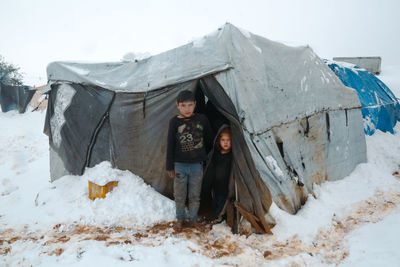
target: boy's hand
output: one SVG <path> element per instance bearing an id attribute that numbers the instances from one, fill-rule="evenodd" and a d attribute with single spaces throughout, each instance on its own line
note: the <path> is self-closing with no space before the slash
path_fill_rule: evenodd
<path id="1" fill-rule="evenodd" d="M 171 170 L 167 171 L 168 174 L 171 179 L 174 179 L 175 175 L 175 171 L 174 170 Z"/>

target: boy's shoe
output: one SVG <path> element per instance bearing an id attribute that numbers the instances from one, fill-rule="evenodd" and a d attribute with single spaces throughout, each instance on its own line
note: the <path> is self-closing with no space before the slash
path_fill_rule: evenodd
<path id="1" fill-rule="evenodd" d="M 174 230 L 177 231 L 182 231 L 183 227 L 183 220 L 178 220 L 173 227 Z"/>
<path id="2" fill-rule="evenodd" d="M 194 228 L 198 230 L 200 230 L 200 223 L 197 221 L 189 221 L 188 225 L 190 228 Z"/>

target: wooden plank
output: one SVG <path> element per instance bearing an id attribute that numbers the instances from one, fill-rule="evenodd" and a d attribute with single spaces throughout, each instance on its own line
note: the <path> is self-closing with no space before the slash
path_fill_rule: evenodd
<path id="1" fill-rule="evenodd" d="M 264 234 L 267 233 L 263 228 L 262 229 L 258 223 L 260 220 L 255 216 L 244 209 L 240 203 L 236 202 L 235 201 L 235 206 L 244 218 L 249 221 L 254 228 L 260 233 Z"/>

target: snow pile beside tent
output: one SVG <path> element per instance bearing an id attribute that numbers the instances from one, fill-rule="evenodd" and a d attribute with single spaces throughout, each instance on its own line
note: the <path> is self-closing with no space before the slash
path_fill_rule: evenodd
<path id="1" fill-rule="evenodd" d="M 121 175 L 120 171 L 112 168 L 110 162 L 105 161 L 92 168 L 86 168 L 83 177 L 84 177 L 89 181 L 97 185 L 102 186 L 103 186 L 110 182 L 115 181 L 119 181 L 119 178 Z"/>
<path id="2" fill-rule="evenodd" d="M 159 194 L 139 177 L 130 172 L 112 169 L 109 162 L 104 162 L 91 169 L 87 169 L 83 176 L 65 176 L 53 183 L 49 183 L 49 151 L 47 138 L 42 131 L 42 127 L 45 116 L 44 112 L 31 112 L 19 115 L 15 110 L 7 113 L 0 113 L 0 170 L 0 226 L 4 229 L 11 227 L 19 229 L 27 225 L 33 229 L 41 229 L 61 223 L 73 223 L 107 225 L 117 225 L 133 227 L 137 227 L 154 224 L 161 221 L 175 219 L 175 205 L 173 201 Z M 88 197 L 88 179 L 111 177 L 118 180 L 120 185 L 107 195 L 107 199 L 98 199 L 91 201 Z"/>
<path id="3" fill-rule="evenodd" d="M 140 226 L 151 225 L 161 221 L 172 220 L 175 218 L 175 209 L 174 202 L 158 193 L 150 186 L 144 183 L 143 179 L 135 175 L 128 171 L 123 171 L 112 168 L 110 162 L 104 162 L 86 170 L 83 176 L 65 176 L 54 182 L 51 186 L 40 191 L 37 200 L 38 209 L 43 213 L 42 219 L 52 221 L 55 223 L 60 220 L 64 222 L 75 221 L 84 224 L 116 225 L 131 226 Z M 96 199 L 92 201 L 88 199 L 88 179 L 102 185 L 110 181 L 119 181 L 119 185 L 106 195 L 106 199 Z"/>

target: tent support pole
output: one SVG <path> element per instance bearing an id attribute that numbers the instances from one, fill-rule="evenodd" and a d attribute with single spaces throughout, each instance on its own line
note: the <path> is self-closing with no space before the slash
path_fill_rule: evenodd
<path id="1" fill-rule="evenodd" d="M 238 234 L 239 232 L 239 225 L 240 219 L 239 217 L 240 215 L 238 210 L 235 206 L 236 214 L 236 227 L 235 227 L 237 231 Z M 235 180 L 235 201 L 237 204 L 238 200 L 238 193 L 236 179 Z"/>

